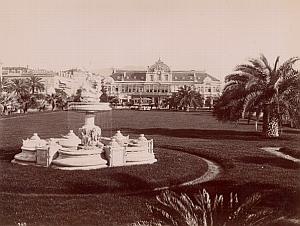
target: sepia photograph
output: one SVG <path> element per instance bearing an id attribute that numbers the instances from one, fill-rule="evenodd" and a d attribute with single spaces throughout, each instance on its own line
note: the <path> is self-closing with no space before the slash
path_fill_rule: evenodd
<path id="1" fill-rule="evenodd" d="M 0 226 L 221 226 L 300 226 L 300 0 L 0 0 Z"/>

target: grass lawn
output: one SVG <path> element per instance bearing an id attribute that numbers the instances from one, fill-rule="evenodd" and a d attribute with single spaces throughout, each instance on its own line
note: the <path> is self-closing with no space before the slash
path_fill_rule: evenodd
<path id="1" fill-rule="evenodd" d="M 275 208 L 292 217 L 300 217 L 299 164 L 275 156 L 259 149 L 266 146 L 283 147 L 282 151 L 295 157 L 300 157 L 300 131 L 286 128 L 279 139 L 265 139 L 255 132 L 253 123 L 249 125 L 243 121 L 238 124 L 222 123 L 217 122 L 209 112 L 192 112 L 134 111 L 121 110 L 102 114 L 95 122 L 103 128 L 103 134 L 110 135 L 119 128 L 125 136 L 129 134 L 132 138 L 143 132 L 147 138 L 153 138 L 158 162 L 152 165 L 109 168 L 89 171 L 64 171 L 37 167 L 13 165 L 9 162 L 19 150 L 23 139 L 31 136 L 33 132 L 38 132 L 42 138 L 57 137 L 61 134 L 66 134 L 70 128 L 76 132 L 83 122 L 83 116 L 77 113 L 69 112 L 40 113 L 29 115 L 23 117 L 0 119 L 0 168 L 1 172 L 0 199 L 0 225 L 17 225 L 17 223 L 25 222 L 30 225 L 120 225 L 150 218 L 149 213 L 146 208 L 145 202 L 156 203 L 155 198 L 156 192 L 152 192 L 151 188 L 178 184 L 201 176 L 207 169 L 207 165 L 197 156 L 204 157 L 220 165 L 222 170 L 218 177 L 214 180 L 202 184 L 172 189 L 192 194 L 205 187 L 211 194 L 237 192 L 241 200 L 255 192 L 259 192 L 263 194 L 262 206 Z"/>

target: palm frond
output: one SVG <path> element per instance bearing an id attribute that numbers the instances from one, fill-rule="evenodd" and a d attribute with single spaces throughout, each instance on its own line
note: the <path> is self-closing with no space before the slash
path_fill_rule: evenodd
<path id="1" fill-rule="evenodd" d="M 265 68 L 269 71 L 270 75 L 272 72 L 272 70 L 267 59 L 264 55 L 265 54 L 260 54 L 260 59 L 264 64 Z"/>

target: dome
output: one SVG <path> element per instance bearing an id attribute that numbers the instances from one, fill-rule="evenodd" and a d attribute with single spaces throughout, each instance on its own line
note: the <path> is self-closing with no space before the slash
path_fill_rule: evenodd
<path id="1" fill-rule="evenodd" d="M 151 72 L 155 72 L 153 71 L 160 70 L 166 72 L 170 72 L 170 70 L 169 66 L 164 63 L 164 62 L 159 59 L 156 63 L 155 61 L 155 64 L 149 67 L 148 71 Z"/>

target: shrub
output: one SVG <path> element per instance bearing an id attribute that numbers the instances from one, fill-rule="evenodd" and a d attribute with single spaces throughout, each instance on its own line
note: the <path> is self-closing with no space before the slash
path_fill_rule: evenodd
<path id="1" fill-rule="evenodd" d="M 190 226 L 240 226 L 244 225 L 251 226 L 266 225 L 272 222 L 276 219 L 279 219 L 279 216 L 269 209 L 258 209 L 257 206 L 261 199 L 261 195 L 257 193 L 248 198 L 242 203 L 239 202 L 237 194 L 230 193 L 229 197 L 226 200 L 223 195 L 216 194 L 212 199 L 210 195 L 204 188 L 203 191 L 196 194 L 193 200 L 187 195 L 183 193 L 179 195 L 171 191 L 166 191 L 157 196 L 157 199 L 159 203 L 157 206 L 147 205 L 153 216 L 153 221 L 141 221 L 132 225 L 172 225 L 181 226 L 185 225 Z"/>

